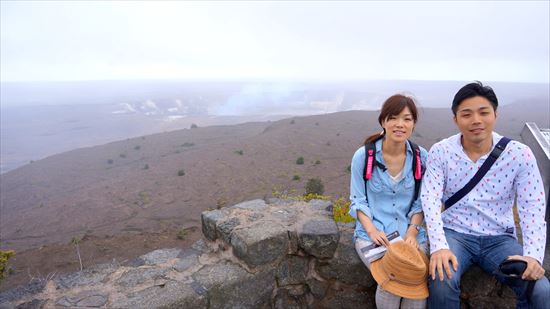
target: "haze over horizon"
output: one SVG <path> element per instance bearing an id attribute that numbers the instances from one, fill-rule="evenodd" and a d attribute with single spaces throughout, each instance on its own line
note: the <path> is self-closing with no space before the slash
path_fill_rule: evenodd
<path id="1" fill-rule="evenodd" d="M 465 2 L 405 1 L 331 2 L 327 1 L 273 2 L 228 1 L 194 2 L 156 1 L 60 2 L 50 1 L 30 2 L 1 1 L 0 53 L 1 81 L 48 81 L 148 79 L 221 80 L 252 79 L 289 81 L 304 80 L 322 81 L 355 80 L 474 80 L 549 83 L 550 8 L 548 1 L 469 1 Z"/>

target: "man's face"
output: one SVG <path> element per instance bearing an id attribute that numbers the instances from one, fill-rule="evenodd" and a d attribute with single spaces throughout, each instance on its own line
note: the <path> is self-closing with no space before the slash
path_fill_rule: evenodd
<path id="1" fill-rule="evenodd" d="M 491 103 L 485 97 L 477 96 L 463 100 L 458 107 L 456 115 L 454 119 L 463 136 L 464 140 L 470 143 L 477 144 L 492 138 L 492 133 L 496 119 L 496 113 Z"/>

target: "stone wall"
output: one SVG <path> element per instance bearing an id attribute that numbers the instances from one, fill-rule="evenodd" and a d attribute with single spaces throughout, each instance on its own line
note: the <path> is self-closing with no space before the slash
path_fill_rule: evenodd
<path id="1" fill-rule="evenodd" d="M 202 226 L 204 238 L 187 250 L 173 249 L 157 250 L 142 256 L 125 265 L 115 263 L 98 265 L 92 268 L 46 281 L 38 281 L 0 294 L 0 308 L 61 308 L 65 307 L 126 308 L 374 308 L 375 281 L 357 256 L 352 242 L 353 224 L 337 224 L 332 220 L 330 202 L 314 200 L 309 203 L 272 199 L 267 201 L 253 200 L 222 209 L 204 212 L 202 216 Z M 464 276 L 461 296 L 464 308 L 515 308 L 515 298 L 512 290 L 500 284 L 477 268 L 473 268 Z"/>

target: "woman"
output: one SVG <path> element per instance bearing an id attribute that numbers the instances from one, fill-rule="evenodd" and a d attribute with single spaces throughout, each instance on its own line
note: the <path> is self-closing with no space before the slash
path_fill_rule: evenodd
<path id="1" fill-rule="evenodd" d="M 412 133 L 418 118 L 416 104 L 412 98 L 404 95 L 397 94 L 390 97 L 383 104 L 378 120 L 383 129 L 382 133 L 374 134 L 366 139 L 365 143 L 371 150 L 373 144 L 376 151 L 369 151 L 372 155 L 366 158 L 366 146 L 359 148 L 354 154 L 351 165 L 350 206 L 349 214 L 357 220 L 354 236 L 356 250 L 362 260 L 369 269 L 373 260 L 368 252 L 375 246 L 389 246 L 388 234 L 393 234 L 397 231 L 404 241 L 423 252 L 427 252 L 427 239 L 425 230 L 421 225 L 423 221 L 423 215 L 419 195 L 415 189 L 415 175 L 420 182 L 421 174 L 419 169 L 414 176 L 413 163 L 417 158 L 408 139 Z M 426 308 L 426 299 L 417 299 L 403 298 L 384 289 L 379 285 L 376 292 L 376 303 L 378 308 L 399 308 L 401 303 L 401 308 Z M 426 150 L 417 146 L 419 150 L 419 158 L 423 166 L 427 156 Z M 413 200 L 416 192 L 417 198 Z M 369 177 L 368 181 L 364 180 Z"/>

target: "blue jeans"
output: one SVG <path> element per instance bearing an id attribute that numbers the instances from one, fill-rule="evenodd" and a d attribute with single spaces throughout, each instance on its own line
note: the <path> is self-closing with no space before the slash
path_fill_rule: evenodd
<path id="1" fill-rule="evenodd" d="M 449 229 L 444 229 L 446 238 L 450 249 L 456 257 L 458 261 L 458 269 L 449 280 L 445 274 L 443 281 L 440 281 L 436 273 L 436 280 L 428 279 L 429 291 L 428 308 L 460 308 L 460 281 L 461 277 L 469 268 L 474 263 L 478 265 L 486 272 L 491 274 L 498 269 L 498 265 L 510 255 L 522 255 L 522 248 L 515 238 L 506 235 L 494 236 L 477 236 L 460 233 Z M 496 276 L 497 280 L 511 287 L 516 294 L 517 298 L 517 308 L 549 308 L 550 300 L 550 283 L 546 277 L 543 277 L 537 281 L 533 290 L 530 307 L 527 297 L 527 281 Z M 454 271 L 451 266 L 451 271 Z"/>

